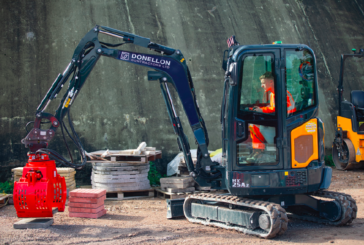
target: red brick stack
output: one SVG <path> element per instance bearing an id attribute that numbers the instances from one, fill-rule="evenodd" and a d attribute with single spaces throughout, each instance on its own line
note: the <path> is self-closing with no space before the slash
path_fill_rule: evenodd
<path id="1" fill-rule="evenodd" d="M 70 192 L 69 203 L 68 202 L 69 210 L 69 217 L 95 218 L 98 218 L 107 213 L 104 207 L 104 201 L 106 198 L 106 190 L 102 189 L 77 189 Z"/>

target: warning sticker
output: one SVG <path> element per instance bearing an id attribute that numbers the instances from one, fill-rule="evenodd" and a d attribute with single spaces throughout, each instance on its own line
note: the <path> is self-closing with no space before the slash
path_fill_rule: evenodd
<path id="1" fill-rule="evenodd" d="M 305 127 L 306 131 L 306 132 L 313 133 L 311 132 L 316 132 L 317 128 L 316 124 L 312 122 L 308 122 L 310 123 L 307 123 Z"/>
<path id="2" fill-rule="evenodd" d="M 64 106 L 66 109 L 68 107 L 71 100 L 71 98 L 67 98 L 69 99 L 65 101 Z"/>

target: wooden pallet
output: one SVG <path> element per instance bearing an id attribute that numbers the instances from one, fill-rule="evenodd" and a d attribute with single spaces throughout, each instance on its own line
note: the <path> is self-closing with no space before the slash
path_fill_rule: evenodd
<path id="1" fill-rule="evenodd" d="M 119 162 L 119 161 L 132 164 L 132 163 L 136 162 L 136 163 L 140 162 L 141 163 L 146 163 L 149 161 L 154 161 L 157 159 L 163 158 L 161 152 L 156 152 L 155 155 L 148 156 L 144 155 L 135 156 L 133 155 L 122 155 L 113 157 L 109 156 L 103 158 L 109 161 L 114 161 Z"/>
<path id="2" fill-rule="evenodd" d="M 76 172 L 74 168 L 57 167 L 57 172 L 61 177 L 65 177 L 66 183 L 67 184 L 69 185 L 71 181 L 75 181 L 75 176 Z M 16 167 L 18 168 L 14 168 L 11 170 L 13 174 L 13 180 L 18 182 L 22 176 L 23 172 L 23 167 Z"/>
<path id="3" fill-rule="evenodd" d="M 1 208 L 9 204 L 13 204 L 13 195 L 9 194 L 0 194 L 0 208 Z"/>
<path id="4" fill-rule="evenodd" d="M 81 189 L 92 189 L 92 185 L 83 185 L 78 187 Z"/>
<path id="5" fill-rule="evenodd" d="M 57 169 L 57 173 L 61 175 L 62 177 L 62 174 L 66 174 L 64 175 L 71 174 L 75 174 L 76 172 L 74 168 L 59 167 L 55 168 Z M 23 169 L 23 167 L 16 167 L 18 168 L 13 168 L 11 171 L 16 175 L 22 175 Z"/>
<path id="6" fill-rule="evenodd" d="M 162 152 L 159 150 L 157 150 L 153 147 L 146 147 L 145 142 L 142 142 L 137 149 L 123 150 L 120 151 L 116 150 L 108 150 L 104 151 L 104 150 L 87 153 L 87 157 L 89 158 L 89 162 L 93 162 L 93 163 L 102 161 L 109 162 L 121 162 L 130 164 L 147 163 L 150 161 L 154 161 L 162 158 Z"/>
<path id="7" fill-rule="evenodd" d="M 106 194 L 106 201 L 119 201 L 125 199 L 130 199 L 143 197 L 153 197 L 155 196 L 155 192 L 154 189 L 148 189 L 144 190 L 140 190 L 126 191 L 108 192 Z"/>
<path id="8" fill-rule="evenodd" d="M 167 187 L 169 188 L 160 188 L 160 189 L 169 193 L 186 193 L 195 192 L 195 187 L 181 188 L 171 188 Z"/>

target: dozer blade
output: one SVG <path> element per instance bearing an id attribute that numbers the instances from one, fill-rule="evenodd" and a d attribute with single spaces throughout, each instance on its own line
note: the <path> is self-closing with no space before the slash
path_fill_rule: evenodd
<path id="1" fill-rule="evenodd" d="M 326 210 L 323 208 L 319 215 L 315 214 L 311 214 L 301 215 L 294 213 L 292 214 L 288 213 L 288 217 L 291 218 L 299 219 L 318 223 L 337 226 L 341 226 L 352 223 L 352 221 L 356 218 L 357 214 L 357 210 L 356 201 L 349 195 L 342 193 L 327 191 L 317 191 L 311 196 L 314 198 L 316 197 L 329 199 L 333 199 L 332 203 L 333 202 L 339 205 L 338 209 L 330 210 Z M 331 213 L 337 210 L 339 213 L 329 215 L 332 217 L 338 217 L 335 219 L 329 219 L 325 218 L 325 214 L 331 211 Z"/>
<path id="2" fill-rule="evenodd" d="M 287 229 L 288 219 L 285 210 L 279 205 L 274 203 L 262 201 L 253 200 L 245 198 L 240 198 L 236 196 L 217 195 L 207 194 L 196 194 L 186 197 L 184 204 L 184 213 L 186 217 L 190 222 L 216 226 L 227 229 L 232 229 L 251 235 L 255 235 L 264 238 L 271 238 L 284 233 Z"/>

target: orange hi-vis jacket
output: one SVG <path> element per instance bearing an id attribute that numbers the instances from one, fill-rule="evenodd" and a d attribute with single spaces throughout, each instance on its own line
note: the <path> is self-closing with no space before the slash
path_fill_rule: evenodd
<path id="1" fill-rule="evenodd" d="M 267 113 L 271 113 L 275 112 L 275 95 L 272 91 L 270 94 L 270 105 L 265 107 L 261 107 L 262 111 L 262 112 Z M 296 111 L 295 103 L 291 94 L 288 90 L 287 93 L 287 113 L 290 114 Z"/>
<path id="2" fill-rule="evenodd" d="M 261 133 L 259 127 L 259 125 L 249 124 L 249 129 L 252 140 L 252 145 L 253 149 L 265 149 L 265 145 L 266 141 L 264 137 Z"/>
<path id="3" fill-rule="evenodd" d="M 249 127 L 250 132 L 252 140 L 252 145 L 253 149 L 265 149 L 265 145 L 266 141 L 264 137 L 261 133 L 260 130 L 259 125 L 250 124 Z M 275 95 L 271 90 L 270 97 L 270 105 L 265 107 L 261 107 L 263 113 L 274 113 L 275 111 Z M 287 113 L 290 114 L 296 111 L 295 103 L 292 96 L 288 90 L 287 93 Z"/>

